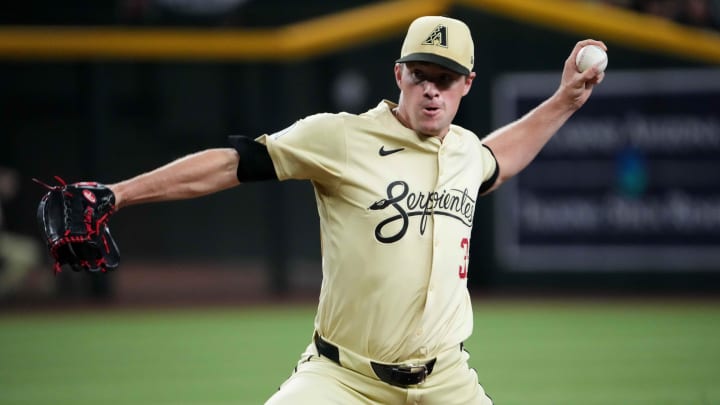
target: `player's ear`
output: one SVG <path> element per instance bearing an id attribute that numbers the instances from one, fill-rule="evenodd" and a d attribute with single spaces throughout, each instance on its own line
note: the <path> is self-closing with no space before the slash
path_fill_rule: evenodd
<path id="1" fill-rule="evenodd" d="M 475 77 L 476 77 L 476 73 L 474 72 L 470 72 L 470 74 L 466 76 L 465 77 L 465 81 L 464 85 L 463 96 L 467 95 L 471 89 L 472 83 Z"/>
<path id="2" fill-rule="evenodd" d="M 402 78 L 403 68 L 404 64 L 398 63 L 396 63 L 394 67 L 395 78 L 396 80 L 396 84 L 400 87 L 401 80 Z"/>

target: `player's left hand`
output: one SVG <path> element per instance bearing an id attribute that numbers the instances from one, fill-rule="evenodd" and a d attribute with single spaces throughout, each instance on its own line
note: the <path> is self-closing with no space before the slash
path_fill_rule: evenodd
<path id="1" fill-rule="evenodd" d="M 589 39 L 578 42 L 564 64 L 561 82 L 558 93 L 569 106 L 575 110 L 583 106 L 590 96 L 595 85 L 601 83 L 605 75 L 604 71 L 601 71 L 595 67 L 588 69 L 584 72 L 579 72 L 576 65 L 576 58 L 578 53 L 584 46 L 591 45 L 597 45 L 607 52 L 607 46 L 601 41 Z"/>
<path id="2" fill-rule="evenodd" d="M 103 272 L 116 269 L 119 264 L 120 255 L 117 245 L 111 235 L 108 224 L 109 217 L 115 212 L 115 197 L 113 192 L 103 184 L 92 182 L 67 184 L 57 176 L 60 186 L 49 186 L 35 179 L 50 190 L 43 196 L 37 210 L 37 220 L 49 250 L 55 262 L 54 267 L 56 273 L 60 272 L 62 265 L 68 265 L 75 271 Z"/>

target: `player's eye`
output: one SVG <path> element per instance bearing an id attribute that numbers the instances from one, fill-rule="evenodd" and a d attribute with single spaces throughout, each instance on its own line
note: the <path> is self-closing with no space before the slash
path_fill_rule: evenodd
<path id="1" fill-rule="evenodd" d="M 432 83 L 440 89 L 448 89 L 453 85 L 460 76 L 449 72 L 443 72 L 435 74 L 418 68 L 410 69 L 410 75 L 413 83 L 417 85 L 427 81 Z"/>
<path id="2" fill-rule="evenodd" d="M 435 82 L 437 86 L 442 88 L 446 88 L 451 86 L 455 79 L 455 77 L 449 74 L 443 74 L 438 77 L 435 81 Z"/>
<path id="3" fill-rule="evenodd" d="M 411 74 L 412 75 L 412 79 L 415 84 L 418 84 L 426 80 L 426 78 L 425 74 L 421 71 L 417 70 L 413 70 Z"/>

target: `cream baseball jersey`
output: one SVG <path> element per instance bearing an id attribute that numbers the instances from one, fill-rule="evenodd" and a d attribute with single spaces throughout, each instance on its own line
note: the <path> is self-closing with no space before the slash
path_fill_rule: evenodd
<path id="1" fill-rule="evenodd" d="M 389 363 L 431 358 L 443 350 L 456 346 L 471 334 L 473 318 L 467 284 L 469 252 L 472 222 L 479 188 L 496 171 L 496 160 L 474 133 L 453 125 L 442 142 L 438 138 L 421 135 L 403 126 L 392 114 L 393 103 L 384 100 L 376 107 L 363 114 L 319 114 L 308 117 L 275 134 L 261 136 L 256 140 L 266 145 L 279 179 L 310 179 L 314 186 L 320 222 L 323 277 L 315 326 L 318 333 L 328 341 L 365 357 Z"/>

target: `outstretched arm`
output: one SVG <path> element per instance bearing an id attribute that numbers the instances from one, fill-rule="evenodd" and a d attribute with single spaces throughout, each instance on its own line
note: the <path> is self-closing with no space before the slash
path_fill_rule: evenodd
<path id="1" fill-rule="evenodd" d="M 490 148 L 497 159 L 500 170 L 499 177 L 489 192 L 497 188 L 500 184 L 514 176 L 526 167 L 537 155 L 544 146 L 565 122 L 587 101 L 591 94 L 594 86 L 602 81 L 604 73 L 598 71 L 596 66 L 581 73 L 576 69 L 575 58 L 581 48 L 587 45 L 597 45 L 606 50 L 605 44 L 599 41 L 591 40 L 585 40 L 577 43 L 569 57 L 565 60 L 560 86 L 552 96 L 521 118 L 495 131 L 482 140 Z"/>
<path id="2" fill-rule="evenodd" d="M 140 203 L 187 199 L 210 194 L 238 185 L 237 170 L 239 162 L 239 156 L 235 149 L 229 148 L 218 148 L 198 152 L 176 160 L 164 166 L 121 182 L 109 186 L 115 195 L 117 209 L 127 206 Z"/>

